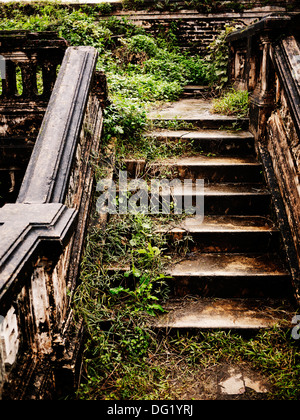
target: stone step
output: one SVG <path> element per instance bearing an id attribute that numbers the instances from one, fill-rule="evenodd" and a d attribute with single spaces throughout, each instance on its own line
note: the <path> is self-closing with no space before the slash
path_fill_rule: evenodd
<path id="1" fill-rule="evenodd" d="M 211 89 L 209 86 L 191 85 L 187 85 L 184 87 L 183 96 L 183 97 L 188 98 L 203 98 L 210 97 L 211 95 Z"/>
<path id="2" fill-rule="evenodd" d="M 209 86 L 201 85 L 188 85 L 184 86 L 184 92 L 204 92 L 210 90 L 211 90 Z"/>
<path id="3" fill-rule="evenodd" d="M 145 159 L 124 159 L 122 162 L 127 172 L 129 177 L 134 178 L 140 177 L 147 174 L 153 177 L 158 177 L 167 173 L 169 177 L 181 179 L 203 179 L 207 182 L 214 183 L 230 182 L 249 183 L 263 182 L 262 164 L 253 157 L 228 157 L 197 155 L 199 156 L 193 156 L 170 159 L 157 160 L 154 162 L 147 163 Z"/>
<path id="4" fill-rule="evenodd" d="M 159 190 L 159 195 L 156 197 L 157 190 L 154 191 L 154 196 L 151 193 L 151 183 L 146 184 L 148 196 L 148 209 L 143 207 L 143 212 L 147 212 L 153 214 L 161 213 L 166 214 L 176 214 L 174 209 L 180 209 L 181 213 L 195 214 L 197 203 L 199 206 L 200 215 L 220 215 L 227 216 L 231 215 L 240 216 L 269 216 L 271 213 L 271 193 L 261 184 L 233 184 L 229 183 L 223 184 L 210 184 L 206 185 L 202 188 L 196 188 L 194 183 L 192 186 L 186 186 L 182 183 L 171 187 L 167 179 L 167 186 Z M 135 191 L 131 190 L 129 201 L 133 195 L 140 194 L 140 190 L 141 186 L 137 185 Z M 158 203 L 158 208 L 153 212 L 151 206 L 154 201 L 155 196 Z M 200 207 L 202 202 L 204 211 Z M 193 209 L 187 210 L 192 205 Z M 137 195 L 135 201 L 139 201 Z M 117 187 L 117 194 L 120 192 Z"/>
<path id="5" fill-rule="evenodd" d="M 195 128 L 206 129 L 224 129 L 228 130 L 235 129 L 240 129 L 247 130 L 249 127 L 249 118 L 240 118 L 232 116 L 223 116 L 216 118 L 213 116 L 203 116 L 195 117 L 191 116 L 189 117 L 179 117 L 175 120 L 183 125 L 190 125 Z M 165 126 L 167 122 L 174 122 L 174 121 L 174 117 L 163 116 L 158 115 L 153 117 L 148 117 L 148 119 L 154 123 L 159 126 Z"/>
<path id="6" fill-rule="evenodd" d="M 170 170 L 174 178 L 185 179 L 203 179 L 207 182 L 212 183 L 235 183 L 259 183 L 263 181 L 262 166 L 255 158 L 249 157 L 240 158 L 226 157 L 199 156 L 171 159 L 167 159 L 149 164 L 147 168 L 145 169 L 149 175 L 157 177 L 162 173 Z"/>
<path id="7" fill-rule="evenodd" d="M 165 123 L 169 121 L 190 124 L 196 127 L 204 129 L 217 129 L 221 128 L 226 129 L 238 128 L 249 129 L 249 118 L 240 118 L 232 116 L 227 116 L 219 114 L 214 114 L 212 111 L 212 102 L 204 99 L 183 99 L 177 102 L 165 104 L 162 108 L 150 110 L 147 116 L 149 120 L 157 124 Z"/>
<path id="8" fill-rule="evenodd" d="M 167 313 L 158 317 L 152 324 L 152 328 L 184 330 L 193 329 L 201 330 L 214 329 L 237 330 L 247 330 L 268 329 L 276 326 L 282 328 L 290 328 L 292 319 L 294 315 L 294 309 L 288 302 L 280 300 L 262 299 L 226 299 L 204 298 L 195 298 L 185 299 L 181 298 L 179 299 L 171 299 L 163 306 Z"/>
<path id="9" fill-rule="evenodd" d="M 204 219 L 196 217 L 188 217 L 181 221 L 172 223 L 159 227 L 156 231 L 165 235 L 167 238 L 170 249 L 175 247 L 187 238 L 188 240 L 189 249 L 207 253 L 220 252 L 273 252 L 278 248 L 280 241 L 280 232 L 271 220 L 267 218 L 258 216 L 205 216 Z"/>
<path id="10" fill-rule="evenodd" d="M 175 263 L 171 264 L 167 270 L 167 274 L 172 278 L 171 286 L 173 290 L 174 296 L 197 295 L 205 297 L 236 298 L 259 298 L 266 297 L 273 298 L 292 297 L 290 281 L 290 275 L 281 262 L 278 255 L 274 254 L 234 254 L 230 253 L 214 254 L 206 254 L 195 253 L 187 258 Z"/>
<path id="11" fill-rule="evenodd" d="M 255 154 L 254 145 L 254 137 L 249 131 L 239 131 L 233 132 L 222 130 L 203 130 L 195 131 L 181 130 L 177 131 L 171 130 L 161 130 L 159 131 L 153 131 L 146 134 L 149 137 L 154 137 L 159 141 L 164 142 L 173 141 L 181 141 L 192 142 L 193 148 L 196 152 L 202 152 L 207 154 L 211 153 L 222 156 L 252 156 Z"/>
<path id="12" fill-rule="evenodd" d="M 227 216 L 231 215 L 240 216 L 269 216 L 271 213 L 271 193 L 261 184 L 213 184 L 205 185 L 196 189 L 194 185 L 192 187 L 183 185 L 170 186 L 167 179 L 167 186 L 159 190 L 159 194 L 156 195 L 157 189 L 151 195 L 151 183 L 146 184 L 147 190 L 144 190 L 145 186 L 136 185 L 136 190 L 131 190 L 128 200 L 128 204 L 136 206 L 137 209 L 140 205 L 138 202 L 142 196 L 143 202 L 142 207 L 139 211 L 155 215 L 159 213 L 166 214 L 177 214 L 185 213 L 190 215 L 196 213 L 202 215 L 222 215 Z M 144 192 L 149 195 L 145 202 Z M 135 196 L 132 203 L 130 200 Z M 118 187 L 116 193 L 119 194 Z M 155 210 L 151 207 L 152 203 Z"/>
<path id="13" fill-rule="evenodd" d="M 264 186 L 257 184 L 212 184 L 204 186 L 204 215 L 258 215 L 262 216 L 269 215 L 271 210 L 271 196 L 269 191 Z M 203 195 L 201 191 L 198 192 L 195 188 L 186 188 L 183 198 L 184 201 L 185 197 L 191 200 L 194 206 L 198 197 Z M 178 201 L 182 199 L 182 189 L 174 187 L 173 192 L 173 200 Z"/>

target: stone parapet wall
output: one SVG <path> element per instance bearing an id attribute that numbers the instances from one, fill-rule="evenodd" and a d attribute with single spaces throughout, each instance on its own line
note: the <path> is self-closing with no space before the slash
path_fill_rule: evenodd
<path id="1" fill-rule="evenodd" d="M 92 200 L 94 174 L 92 161 L 99 153 L 106 87 L 103 75 L 96 72 L 97 51 L 91 47 L 70 47 L 66 51 L 26 172 L 16 203 L 5 204 L 0 210 L 0 232 L 2 240 L 0 248 L 0 393 L 3 399 L 37 399 L 58 398 L 74 391 L 80 372 L 80 353 L 82 337 L 82 324 L 75 322 L 70 303 L 78 282 L 79 267 Z"/>

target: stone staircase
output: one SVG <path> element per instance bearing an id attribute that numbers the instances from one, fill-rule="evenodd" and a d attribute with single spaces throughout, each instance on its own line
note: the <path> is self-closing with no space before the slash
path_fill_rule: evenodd
<path id="1" fill-rule="evenodd" d="M 196 217 L 188 217 L 179 223 L 159 229 L 167 235 L 171 247 L 176 241 L 190 235 L 189 252 L 183 260 L 169 264 L 168 273 L 172 278 L 172 296 L 165 306 L 167 314 L 160 317 L 155 325 L 160 328 L 235 329 L 247 329 L 268 328 L 275 325 L 286 326 L 292 318 L 291 306 L 292 296 L 290 276 L 285 264 L 281 246 L 281 235 L 272 216 L 272 199 L 264 180 L 263 168 L 255 153 L 253 136 L 247 129 L 248 119 L 239 119 L 212 114 L 210 110 L 210 100 L 194 99 L 186 99 L 149 115 L 151 119 L 165 121 L 176 117 L 176 121 L 186 121 L 200 128 L 196 130 L 186 131 L 155 131 L 150 134 L 162 140 L 189 139 L 202 154 L 191 157 L 181 157 L 162 163 L 177 168 L 176 175 L 180 178 L 204 179 L 204 221 Z M 240 128 L 236 131 L 223 129 L 231 126 Z M 153 165 L 161 165 L 162 161 Z"/>
<path id="2" fill-rule="evenodd" d="M 170 283 L 172 294 L 164 306 L 167 312 L 158 318 L 153 327 L 163 329 L 224 329 L 253 330 L 275 326 L 289 326 L 293 312 L 291 304 L 293 298 L 290 275 L 287 269 L 281 243 L 281 234 L 272 215 L 272 198 L 265 183 L 262 165 L 256 156 L 253 137 L 248 130 L 248 120 L 212 114 L 210 101 L 197 98 L 185 99 L 150 113 L 149 117 L 154 123 L 170 121 L 192 123 L 194 128 L 190 130 L 155 130 L 148 134 L 160 141 L 192 141 L 194 149 L 200 151 L 192 156 L 181 156 L 148 164 L 147 173 L 157 177 L 163 168 L 180 179 L 204 179 L 204 219 L 197 216 L 188 216 L 179 222 L 157 227 L 157 231 L 166 235 L 172 257 L 167 273 L 172 279 Z M 188 238 L 189 251 L 183 256 L 174 256 L 175 244 Z M 143 172 L 143 162 L 131 161 L 126 164 L 132 175 Z M 195 199 L 195 189 L 193 187 L 184 192 Z M 173 198 L 182 193 L 173 187 Z"/>

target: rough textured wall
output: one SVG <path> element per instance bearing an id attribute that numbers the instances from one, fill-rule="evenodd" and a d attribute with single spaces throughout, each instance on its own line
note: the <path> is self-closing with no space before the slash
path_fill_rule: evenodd
<path id="1" fill-rule="evenodd" d="M 143 6 L 140 7 L 141 10 L 130 10 L 118 9 L 113 12 L 114 16 L 128 19 L 134 23 L 145 28 L 147 32 L 154 34 L 165 34 L 172 33 L 177 37 L 179 46 L 192 52 L 204 55 L 207 53 L 207 48 L 216 36 L 225 25 L 234 23 L 242 25 L 248 25 L 261 18 L 271 13 L 278 12 L 289 12 L 294 13 L 300 10 L 300 4 L 296 1 L 284 1 L 280 0 L 270 1 L 251 1 L 245 0 L 240 2 L 226 2 L 222 1 L 202 2 L 168 2 L 160 1 L 162 2 L 145 1 Z M 129 1 L 129 5 L 134 3 Z"/>
<path id="2" fill-rule="evenodd" d="M 267 146 L 273 161 L 273 166 L 278 182 L 281 194 L 283 198 L 297 253 L 300 262 L 300 182 L 299 178 L 300 170 L 300 141 L 295 128 L 286 100 L 284 93 L 279 83 L 277 83 L 277 90 L 276 94 L 277 100 L 277 107 L 273 112 L 267 123 L 266 138 Z"/>
<path id="3" fill-rule="evenodd" d="M 300 183 L 299 175 L 300 155 L 300 54 L 300 13 L 294 16 L 284 15 L 271 15 L 243 30 L 234 32 L 227 37 L 231 55 L 229 64 L 231 84 L 240 89 L 247 89 L 250 93 L 250 131 L 254 134 L 256 149 L 262 160 L 265 174 L 273 199 L 273 207 L 282 235 L 282 249 L 286 256 L 292 276 L 296 299 L 300 305 Z"/>
<path id="4" fill-rule="evenodd" d="M 75 282 L 77 278 L 83 244 L 85 236 L 85 231 L 90 208 L 93 184 L 94 179 L 93 174 L 93 166 L 98 156 L 103 120 L 101 98 L 93 94 L 89 98 L 80 136 L 80 140 L 77 149 L 69 184 L 68 194 L 65 201 L 65 205 L 72 208 L 76 208 L 79 212 L 77 229 L 75 233 L 72 254 L 72 263 L 69 270 L 68 278 L 68 286 L 69 290 L 73 290 L 75 286 Z"/>

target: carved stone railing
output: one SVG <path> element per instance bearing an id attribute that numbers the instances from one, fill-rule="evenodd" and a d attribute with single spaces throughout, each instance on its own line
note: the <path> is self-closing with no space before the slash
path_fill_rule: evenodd
<path id="1" fill-rule="evenodd" d="M 61 63 L 63 58 L 67 43 L 64 39 L 58 38 L 56 32 L 44 32 L 34 33 L 27 31 L 0 31 L 0 53 L 4 57 L 6 64 L 6 77 L 2 81 L 2 87 L 0 97 L 0 104 L 7 106 L 8 102 L 17 103 L 23 103 L 28 101 L 41 102 L 47 102 L 50 96 L 56 79 L 57 69 Z M 39 82 L 41 86 L 40 92 L 38 86 Z M 37 77 L 41 77 L 40 83 Z M 20 86 L 20 92 L 18 89 L 18 83 Z"/>
<path id="2" fill-rule="evenodd" d="M 80 348 L 82 336 L 82 325 L 74 323 L 70 300 L 76 287 L 80 260 L 91 201 L 93 185 L 93 174 L 90 157 L 98 154 L 102 125 L 102 103 L 105 90 L 105 78 L 95 72 L 97 52 L 93 47 L 70 47 L 66 51 L 26 172 L 16 203 L 6 204 L 0 210 L 0 387 L 3 399 L 19 399 L 30 398 L 41 399 L 57 397 L 73 391 L 80 372 Z"/>
<path id="3" fill-rule="evenodd" d="M 231 33 L 227 39 L 230 51 L 229 73 L 231 82 L 235 88 L 250 91 L 250 130 L 254 134 L 256 142 L 256 149 L 264 164 L 266 177 L 273 195 L 274 207 L 282 232 L 283 242 L 293 279 L 296 299 L 300 302 L 300 187 L 299 183 L 300 163 L 300 49 L 299 45 L 300 35 L 300 15 L 292 16 L 277 16 L 270 15 L 246 29 Z"/>
<path id="4" fill-rule="evenodd" d="M 27 31 L 0 31 L 0 66 L 5 70 L 2 81 L 0 78 L 0 206 L 6 203 L 15 201 L 40 127 L 56 78 L 58 69 L 61 64 L 66 49 L 68 45 L 64 39 L 58 38 L 56 33 L 50 32 L 34 33 Z"/>
<path id="5" fill-rule="evenodd" d="M 21 122 L 30 114 L 34 114 L 43 115 L 47 106 L 56 78 L 58 69 L 62 61 L 66 49 L 68 45 L 64 39 L 58 38 L 56 33 L 50 32 L 32 33 L 28 31 L 0 31 L 0 55 L 5 61 L 6 72 L 5 77 L 1 82 L 0 105 L 1 120 L 0 131 L 0 135 L 10 135 L 17 136 L 19 128 L 24 136 L 24 129 L 28 129 L 28 133 L 33 134 L 29 125 L 32 125 L 32 121 L 27 125 Z M 19 116 L 21 121 L 16 120 Z"/>

